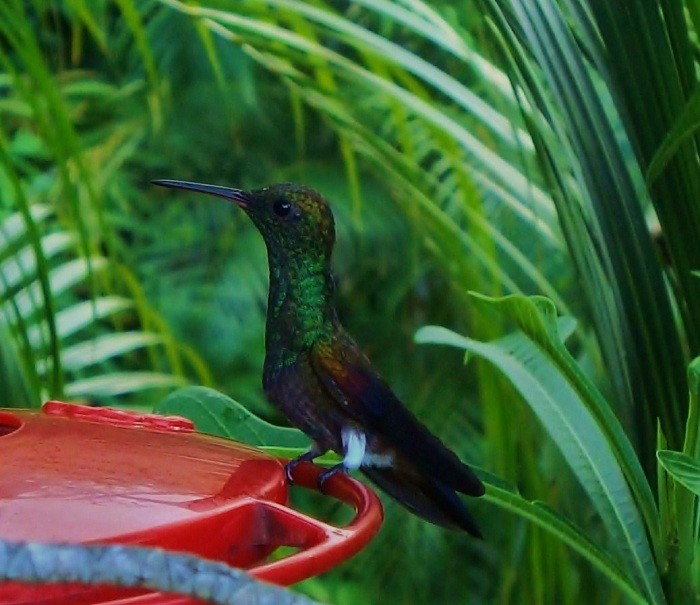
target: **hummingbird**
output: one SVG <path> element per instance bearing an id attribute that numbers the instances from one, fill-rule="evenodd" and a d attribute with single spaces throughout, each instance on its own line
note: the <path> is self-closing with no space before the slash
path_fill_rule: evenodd
<path id="1" fill-rule="evenodd" d="M 318 479 L 319 489 L 334 474 L 358 469 L 389 495 L 414 514 L 439 526 L 461 529 L 476 537 L 482 537 L 479 527 L 456 492 L 479 498 L 486 491 L 477 475 L 437 438 L 404 406 L 341 324 L 336 313 L 331 258 L 335 240 L 334 218 L 329 204 L 321 194 L 306 186 L 284 183 L 250 191 L 221 186 L 175 180 L 153 180 L 155 185 L 204 193 L 231 201 L 245 212 L 262 235 L 267 249 L 269 269 L 269 287 L 265 337 L 265 357 L 262 382 L 267 399 L 312 440 L 310 450 L 286 464 L 287 479 L 291 482 L 294 467 L 304 461 L 311 461 L 330 450 L 342 457 L 342 462 L 323 472 Z"/>

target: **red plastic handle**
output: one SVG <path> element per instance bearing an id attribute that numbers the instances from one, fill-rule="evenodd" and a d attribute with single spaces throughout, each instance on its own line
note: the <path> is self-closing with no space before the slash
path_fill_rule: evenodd
<path id="1" fill-rule="evenodd" d="M 251 566 L 246 571 L 261 580 L 281 585 L 288 585 L 324 572 L 355 554 L 369 542 L 380 528 L 383 518 L 383 509 L 377 495 L 366 486 L 346 475 L 340 473 L 330 478 L 324 486 L 327 494 L 355 508 L 357 516 L 346 526 L 341 528 L 333 526 L 282 505 L 253 499 L 238 507 L 236 523 L 246 523 L 254 533 L 258 531 L 261 524 L 266 527 L 270 541 L 280 545 L 301 547 L 299 551 L 283 559 Z M 153 592 L 136 596 L 98 601 L 103 605 L 201 605 L 200 601 L 177 595 Z M 325 470 L 310 463 L 302 463 L 294 469 L 293 476 L 296 485 L 317 490 L 317 478 Z"/>
<path id="2" fill-rule="evenodd" d="M 288 585 L 324 572 L 357 553 L 370 541 L 380 528 L 383 518 L 383 511 L 380 501 L 374 492 L 362 484 L 346 475 L 339 473 L 330 478 L 324 485 L 325 493 L 345 503 L 356 509 L 356 516 L 347 526 L 340 528 L 328 524 L 289 508 L 271 503 L 267 504 L 270 511 L 290 533 L 286 545 L 302 547 L 298 552 L 277 561 L 256 565 L 248 569 L 252 575 L 266 581 L 282 585 Z M 324 469 L 309 463 L 303 463 L 294 468 L 293 477 L 296 485 L 317 490 L 317 479 Z"/>

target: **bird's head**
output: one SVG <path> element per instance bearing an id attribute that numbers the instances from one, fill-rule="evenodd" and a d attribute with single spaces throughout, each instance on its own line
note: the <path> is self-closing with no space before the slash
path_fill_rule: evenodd
<path id="1" fill-rule="evenodd" d="M 335 238 L 334 220 L 331 210 L 326 200 L 316 191 L 308 187 L 287 183 L 279 184 L 251 191 L 246 191 L 220 186 L 173 180 L 153 180 L 154 184 L 167 187 L 195 191 L 223 198 L 232 201 L 246 212 L 262 235 L 271 253 L 286 256 L 290 255 L 307 254 L 320 260 L 330 258 Z"/>

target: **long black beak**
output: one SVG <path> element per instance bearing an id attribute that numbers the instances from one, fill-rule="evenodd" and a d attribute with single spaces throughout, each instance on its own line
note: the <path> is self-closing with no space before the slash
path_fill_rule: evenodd
<path id="1" fill-rule="evenodd" d="M 238 189 L 214 185 L 175 180 L 163 179 L 150 181 L 154 184 L 165 187 L 195 191 L 231 200 L 243 208 L 247 207 L 250 202 L 250 197 L 245 191 Z"/>

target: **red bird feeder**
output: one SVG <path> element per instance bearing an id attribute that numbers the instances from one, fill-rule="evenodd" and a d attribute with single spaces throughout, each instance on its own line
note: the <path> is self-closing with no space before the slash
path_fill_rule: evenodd
<path id="1" fill-rule="evenodd" d="M 282 462 L 246 445 L 196 433 L 190 420 L 49 401 L 40 412 L 0 409 L 0 537 L 7 540 L 61 543 L 113 543 L 159 547 L 178 552 L 186 552 L 241 568 L 260 579 L 285 586 L 324 572 L 354 555 L 369 542 L 381 526 L 382 510 L 377 496 L 362 484 L 346 476 L 336 476 L 327 483 L 328 494 L 355 508 L 356 516 L 346 527 L 334 527 L 288 507 L 288 491 Z M 183 605 L 196 602 L 184 597 L 131 589 L 73 584 L 34 586 L 16 583 L 0 584 L 0 603 L 17 605 L 21 603 L 132 605 Z M 314 489 L 320 469 L 310 464 L 300 464 L 295 470 L 296 484 Z M 299 548 L 292 555 L 271 562 L 266 558 L 281 545 Z"/>

